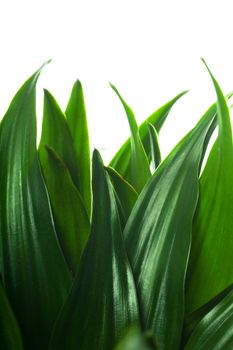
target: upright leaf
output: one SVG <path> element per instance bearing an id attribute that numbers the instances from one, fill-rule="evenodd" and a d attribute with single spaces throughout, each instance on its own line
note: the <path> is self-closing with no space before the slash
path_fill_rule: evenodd
<path id="1" fill-rule="evenodd" d="M 139 131 L 134 114 L 130 107 L 126 103 L 121 96 L 115 86 L 111 85 L 112 88 L 118 96 L 125 110 L 127 116 L 131 134 L 130 142 L 131 146 L 130 159 L 130 174 L 129 181 L 138 192 L 140 192 L 150 177 L 151 176 L 150 172 L 149 163 L 142 143 L 140 138 Z"/>
<path id="2" fill-rule="evenodd" d="M 156 343 L 161 350 L 178 349 L 181 336 L 184 313 L 184 281 L 191 240 L 191 233 L 192 221 L 198 197 L 198 172 L 206 136 L 216 111 L 216 106 L 212 106 L 203 117 L 194 129 L 181 141 L 159 167 L 143 190 L 134 207 L 128 221 L 123 234 L 125 238 L 128 256 L 132 267 L 139 299 L 139 307 L 141 312 L 143 328 L 152 330 Z"/>
<path id="3" fill-rule="evenodd" d="M 23 345 L 21 336 L 19 328 L 16 320 L 4 290 L 0 282 L 0 341 L 1 349 L 6 350 L 23 350 Z"/>
<path id="4" fill-rule="evenodd" d="M 155 170 L 159 165 L 161 161 L 161 155 L 158 140 L 158 135 L 156 130 L 154 126 L 150 123 L 148 123 L 148 127 L 149 133 L 151 150 L 152 166 L 153 170 Z"/>
<path id="5" fill-rule="evenodd" d="M 47 146 L 46 148 L 47 154 L 47 160 L 46 160 L 48 172 L 46 178 L 46 183 L 50 198 L 59 240 L 62 249 L 67 262 L 73 274 L 77 273 L 77 268 L 83 251 L 86 244 L 90 228 L 90 224 L 87 212 L 80 194 L 72 180 L 69 172 L 63 161 L 59 157 L 53 149 Z"/>
<path id="6" fill-rule="evenodd" d="M 80 190 L 82 194 L 87 210 L 90 216 L 91 210 L 91 191 L 90 168 L 90 154 L 89 137 L 88 128 L 85 105 L 82 86 L 80 81 L 77 80 L 74 85 L 71 94 L 65 113 L 67 117 L 67 121 L 73 138 L 75 147 L 77 154 L 79 170 Z"/>
<path id="7" fill-rule="evenodd" d="M 233 291 L 231 288 L 231 291 L 209 312 L 203 318 L 197 325 L 192 334 L 188 342 L 185 347 L 185 350 L 205 350 L 209 349 L 214 350 L 232 350 L 233 340 Z"/>
<path id="8" fill-rule="evenodd" d="M 109 178 L 103 166 L 102 161 L 97 151 L 94 151 L 93 158 L 93 215 L 90 236 L 83 256 L 80 263 L 80 267 L 77 275 L 70 295 L 57 321 L 49 349 L 58 350 L 63 349 L 96 350 L 108 350 L 114 347 L 126 328 L 132 324 L 138 322 L 138 311 L 135 288 L 132 273 L 128 261 L 124 245 L 113 189 Z"/>
<path id="9" fill-rule="evenodd" d="M 232 134 L 230 122 L 229 110 L 226 101 L 218 84 L 210 72 L 217 95 L 218 99 L 217 105 L 219 130 L 218 137 L 210 153 L 207 163 L 200 180 L 200 195 L 199 202 L 193 226 L 193 236 L 191 253 L 188 272 L 187 289 L 187 312 L 190 312 L 198 308 L 209 300 L 233 282 L 232 254 L 233 248 L 233 234 L 232 230 L 233 224 L 233 189 L 232 185 L 233 181 L 233 155 Z"/>
<path id="10" fill-rule="evenodd" d="M 110 175 L 111 181 L 115 190 L 115 193 L 117 197 L 118 208 L 120 212 L 122 221 L 122 227 L 124 228 L 129 216 L 138 197 L 138 194 L 132 186 L 117 173 L 114 169 L 110 167 L 106 167 L 106 169 L 109 175 Z"/>
<path id="11" fill-rule="evenodd" d="M 159 132 L 171 109 L 176 102 L 178 100 L 185 94 L 188 92 L 186 90 L 175 97 L 157 110 L 146 119 L 139 127 L 139 133 L 145 150 L 149 160 L 151 160 L 151 153 L 150 142 L 147 124 L 148 122 L 152 124 L 156 129 L 158 133 Z M 125 142 L 118 151 L 111 161 L 109 165 L 115 169 L 127 180 L 129 179 L 130 167 L 131 150 L 130 149 L 130 138 L 125 141 Z"/>
<path id="12" fill-rule="evenodd" d="M 41 138 L 39 148 L 39 152 L 40 160 L 43 172 L 45 179 L 48 175 L 47 162 L 46 163 L 47 156 L 45 148 L 45 145 L 52 147 L 66 165 L 71 175 L 73 181 L 77 188 L 80 189 L 79 170 L 78 164 L 78 160 L 71 133 L 64 115 L 53 96 L 52 96 L 48 90 L 44 90 L 44 108 L 42 130 Z"/>
<path id="13" fill-rule="evenodd" d="M 26 349 L 42 349 L 46 348 L 52 327 L 57 314 L 67 295 L 70 285 L 70 278 L 65 261 L 58 244 L 50 209 L 48 197 L 39 166 L 36 148 L 36 84 L 41 68 L 23 85 L 14 98 L 1 123 L 0 136 L 0 190 L 1 194 L 0 203 L 1 224 L 0 229 L 0 266 L 3 279 L 3 283 L 22 332 Z"/>

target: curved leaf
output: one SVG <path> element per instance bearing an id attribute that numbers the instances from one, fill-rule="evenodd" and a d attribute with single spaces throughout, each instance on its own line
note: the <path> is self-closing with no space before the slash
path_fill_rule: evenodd
<path id="1" fill-rule="evenodd" d="M 4 350 L 23 350 L 23 345 L 21 336 L 19 328 L 16 320 L 4 290 L 0 282 L 0 340 L 1 348 Z"/>
<path id="2" fill-rule="evenodd" d="M 67 117 L 67 121 L 73 138 L 78 160 L 79 174 L 80 187 L 80 191 L 84 200 L 87 210 L 90 217 L 91 211 L 92 202 L 91 195 L 91 189 L 90 166 L 90 152 L 89 139 L 88 128 L 85 105 L 82 86 L 80 81 L 78 79 L 73 86 L 71 94 L 65 113 Z"/>
<path id="3" fill-rule="evenodd" d="M 138 194 L 132 186 L 117 173 L 114 169 L 110 167 L 105 168 L 110 176 L 117 198 L 118 208 L 120 212 L 122 221 L 122 227 L 124 228 L 129 216 L 138 197 Z"/>
<path id="4" fill-rule="evenodd" d="M 138 310 L 135 287 L 131 270 L 128 261 L 124 245 L 113 189 L 109 178 L 103 166 L 101 158 L 97 151 L 93 152 L 93 216 L 90 236 L 80 264 L 79 270 L 70 295 L 57 321 L 50 345 L 50 349 L 57 350 L 63 349 L 96 350 L 108 350 L 114 347 L 126 328 L 131 325 L 138 322 Z"/>
<path id="5" fill-rule="evenodd" d="M 143 145 L 140 138 L 139 131 L 134 114 L 130 107 L 126 103 L 121 96 L 115 86 L 110 84 L 112 88 L 115 92 L 121 101 L 126 113 L 131 133 L 130 144 L 131 142 L 130 163 L 130 172 L 129 181 L 133 186 L 137 192 L 140 192 L 150 177 L 151 176 L 149 164 Z"/>
<path id="6" fill-rule="evenodd" d="M 191 240 L 191 233 L 192 221 L 198 197 L 198 171 L 205 141 L 209 128 L 216 112 L 216 107 L 212 106 L 203 117 L 194 129 L 181 141 L 159 167 L 140 195 L 132 211 L 124 231 L 128 256 L 132 267 L 139 299 L 139 306 L 144 329 L 151 329 L 160 350 L 178 349 L 182 331 L 184 311 L 184 281 Z"/>
<path id="7" fill-rule="evenodd" d="M 65 261 L 58 244 L 50 209 L 48 197 L 39 166 L 36 148 L 36 84 L 41 68 L 23 85 L 14 98 L 1 123 L 0 136 L 0 189 L 1 193 L 0 204 L 1 223 L 0 232 L 0 264 L 3 280 L 3 284 L 22 332 L 26 349 L 41 349 L 46 348 L 52 327 L 57 314 L 67 295 L 70 285 L 70 276 Z"/>
<path id="8" fill-rule="evenodd" d="M 79 169 L 78 166 L 78 160 L 71 133 L 64 115 L 53 96 L 52 96 L 48 90 L 44 90 L 44 108 L 42 128 L 41 138 L 39 148 L 39 153 L 40 161 L 45 179 L 48 175 L 48 172 L 46 160 L 47 159 L 46 154 L 45 145 L 52 147 L 66 165 L 71 175 L 73 182 L 80 191 Z"/>
<path id="9" fill-rule="evenodd" d="M 157 110 L 146 119 L 139 127 L 139 133 L 145 150 L 149 160 L 151 159 L 151 153 L 149 136 L 147 124 L 148 122 L 152 124 L 156 129 L 159 132 L 171 109 L 176 102 L 178 100 L 185 94 L 189 91 L 184 91 L 175 97 Z M 125 141 L 125 142 L 114 156 L 109 165 L 115 169 L 127 180 L 129 179 L 131 150 L 130 149 L 130 138 Z"/>
<path id="10" fill-rule="evenodd" d="M 193 227 L 193 233 L 192 246 L 188 270 L 187 283 L 186 303 L 187 313 L 191 312 L 207 302 L 230 284 L 233 283 L 233 273 L 230 267 L 232 263 L 233 239 L 232 229 L 233 225 L 233 189 L 232 185 L 233 181 L 233 153 L 232 136 L 228 106 L 220 88 L 213 76 L 211 75 L 216 91 L 218 99 L 217 106 L 218 110 L 217 117 L 218 115 L 219 132 L 218 137 L 211 151 L 204 170 L 200 180 L 200 196 Z"/>
<path id="11" fill-rule="evenodd" d="M 233 342 L 233 291 L 231 288 L 231 291 L 200 321 L 194 330 L 186 346 L 185 345 L 185 350 L 204 350 L 208 349 L 215 350 L 231 350 Z"/>
<path id="12" fill-rule="evenodd" d="M 83 251 L 86 244 L 90 228 L 90 224 L 87 212 L 80 194 L 73 183 L 69 172 L 63 161 L 59 157 L 53 149 L 46 145 L 47 157 L 46 161 L 48 173 L 47 172 L 46 182 L 56 225 L 56 229 L 61 247 L 67 262 L 73 274 L 77 273 L 77 268 Z"/>

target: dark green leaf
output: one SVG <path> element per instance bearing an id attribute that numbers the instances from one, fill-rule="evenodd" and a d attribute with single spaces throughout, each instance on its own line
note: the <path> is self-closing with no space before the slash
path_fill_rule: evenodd
<path id="1" fill-rule="evenodd" d="M 36 148 L 36 84 L 41 68 L 27 81 L 17 93 L 1 123 L 0 136 L 0 189 L 1 195 L 0 202 L 1 220 L 0 243 L 0 266 L 3 280 L 3 284 L 22 331 L 26 349 L 40 350 L 46 348 L 52 327 L 57 314 L 67 295 L 70 285 L 70 276 L 65 261 L 58 244 L 50 209 L 47 193 L 40 170 Z"/>
<path id="2" fill-rule="evenodd" d="M 206 304 L 204 305 L 200 308 L 196 310 L 185 318 L 183 334 L 182 339 L 183 346 L 185 345 L 188 339 L 197 325 L 204 317 L 208 313 L 222 300 L 229 294 L 229 292 L 233 291 L 233 285 L 231 285 L 228 287 L 223 291 L 212 299 Z"/>
<path id="3" fill-rule="evenodd" d="M 125 180 L 121 177 L 121 175 L 117 173 L 114 169 L 110 167 L 106 167 L 107 172 L 110 176 L 117 198 L 118 207 L 121 214 L 122 227 L 124 228 L 125 225 L 131 212 L 134 205 L 137 199 L 138 195 L 134 188 Z"/>
<path id="4" fill-rule="evenodd" d="M 204 142 L 213 118 L 216 112 L 216 107 L 212 106 L 203 117 L 194 129 L 181 141 L 159 167 L 138 198 L 127 223 L 123 234 L 126 240 L 127 251 L 134 275 L 139 301 L 139 307 L 142 317 L 144 329 L 151 329 L 160 350 L 178 349 L 182 330 L 184 311 L 184 281 L 191 240 L 191 233 L 192 221 L 198 197 L 198 171 L 203 149 Z"/>
<path id="5" fill-rule="evenodd" d="M 79 192 L 73 183 L 69 172 L 63 161 L 58 156 L 52 148 L 46 146 L 47 153 L 47 157 L 46 161 L 48 173 L 47 172 L 46 183 L 50 198 L 59 240 L 67 262 L 74 275 L 77 271 L 77 269 L 84 247 L 85 247 L 90 229 L 90 224 L 86 210 L 83 201 Z"/>
<path id="6" fill-rule="evenodd" d="M 233 340 L 233 292 L 232 287 L 229 292 L 213 309 L 204 316 L 202 320 L 198 323 L 191 336 L 186 346 L 185 345 L 185 350 L 232 350 Z"/>
<path id="7" fill-rule="evenodd" d="M 56 324 L 51 343 L 50 349 L 57 350 L 63 349 L 96 350 L 109 350 L 114 347 L 126 328 L 131 325 L 138 322 L 138 311 L 135 288 L 132 273 L 128 261 L 125 249 L 113 189 L 109 177 L 104 168 L 100 157 L 97 151 L 94 151 L 93 158 L 93 216 L 90 236 L 80 264 L 79 270 L 73 288 L 69 297 Z"/>
<path id="8" fill-rule="evenodd" d="M 47 145 L 53 148 L 62 160 L 66 165 L 69 170 L 72 179 L 77 188 L 80 189 L 79 172 L 78 164 L 78 160 L 74 144 L 71 133 L 64 115 L 54 98 L 47 90 L 44 90 L 44 111 L 43 118 L 42 131 L 40 143 L 39 148 L 39 155 L 42 168 L 45 179 L 48 175 L 48 172 L 46 160 L 47 158 L 45 147 Z"/>
<path id="9" fill-rule="evenodd" d="M 149 164 L 139 133 L 138 125 L 137 125 L 135 117 L 132 110 L 126 103 L 121 96 L 115 86 L 111 85 L 112 89 L 113 89 L 119 98 L 125 110 L 127 116 L 131 134 L 130 142 L 131 146 L 130 159 L 130 168 L 129 181 L 133 186 L 137 192 L 140 192 L 150 177 L 151 176 Z"/>
<path id="10" fill-rule="evenodd" d="M 90 168 L 90 155 L 89 138 L 87 121 L 85 105 L 82 86 L 80 81 L 78 79 L 74 85 L 71 94 L 65 113 L 67 117 L 67 121 L 74 141 L 75 147 L 77 154 L 79 170 L 80 190 L 85 203 L 85 205 L 90 216 L 91 210 L 91 191 Z"/>
<path id="11" fill-rule="evenodd" d="M 210 153 L 207 163 L 200 180 L 200 195 L 199 202 L 193 226 L 193 239 L 188 271 L 187 288 L 187 313 L 191 312 L 207 302 L 216 295 L 233 282 L 233 270 L 230 268 L 232 264 L 233 238 L 232 232 L 233 222 L 233 189 L 232 185 L 233 181 L 233 153 L 232 136 L 229 112 L 226 101 L 218 84 L 211 74 L 218 98 L 218 114 L 219 132 L 218 137 Z"/>
<path id="12" fill-rule="evenodd" d="M 161 162 L 161 155 L 158 140 L 158 135 L 156 130 L 154 126 L 150 123 L 148 123 L 148 128 L 150 140 L 151 150 L 152 165 L 153 171 L 156 169 Z"/>
<path id="13" fill-rule="evenodd" d="M 139 133 L 145 150 L 149 160 L 151 160 L 151 153 L 150 142 L 147 124 L 148 122 L 152 124 L 156 128 L 157 132 L 159 132 L 171 109 L 177 100 L 179 100 L 183 95 L 187 93 L 186 90 L 175 97 L 157 110 L 144 121 L 139 127 Z M 130 138 L 126 140 L 126 141 L 118 151 L 110 163 L 110 166 L 117 170 L 127 181 L 129 179 L 130 167 L 130 159 L 131 155 L 130 146 Z"/>
<path id="14" fill-rule="evenodd" d="M 19 328 L 16 320 L 4 290 L 0 282 L 0 345 L 2 350 L 23 350 L 23 345 L 21 336 Z"/>

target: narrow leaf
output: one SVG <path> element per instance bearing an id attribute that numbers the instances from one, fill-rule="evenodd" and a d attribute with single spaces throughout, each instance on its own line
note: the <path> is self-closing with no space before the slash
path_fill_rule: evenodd
<path id="1" fill-rule="evenodd" d="M 71 94 L 65 113 L 67 117 L 67 121 L 73 138 L 78 160 L 79 172 L 80 187 L 80 191 L 82 195 L 88 212 L 90 217 L 91 209 L 91 191 L 90 168 L 90 154 L 89 137 L 88 128 L 85 105 L 82 86 L 80 81 L 77 80 L 74 85 Z"/>
<path id="2" fill-rule="evenodd" d="M 6 291 L 22 332 L 26 349 L 42 349 L 46 348 L 54 321 L 67 295 L 70 285 L 70 277 L 65 261 L 58 244 L 50 209 L 47 193 L 40 170 L 36 148 L 36 84 L 41 68 L 23 85 L 14 98 L 1 123 L 0 136 L 0 189 L 1 193 L 0 204 L 1 219 L 0 236 L 0 265 L 4 287 Z"/>
<path id="3" fill-rule="evenodd" d="M 150 329 L 154 335 L 156 343 L 161 350 L 178 349 L 181 336 L 184 313 L 184 281 L 191 240 L 191 227 L 198 196 L 198 171 L 202 155 L 204 142 L 213 118 L 216 112 L 216 107 L 212 106 L 203 117 L 194 129 L 181 141 L 159 167 L 140 195 L 133 209 L 123 233 L 126 240 L 127 251 L 135 279 L 143 325 L 144 329 Z"/>
<path id="4" fill-rule="evenodd" d="M 218 117 L 219 130 L 218 137 L 210 153 L 207 163 L 200 180 L 200 196 L 197 210 L 194 221 L 192 246 L 189 264 L 187 282 L 187 301 L 186 305 L 187 313 L 191 312 L 207 302 L 230 284 L 233 283 L 233 273 L 230 267 L 232 263 L 233 239 L 232 229 L 233 225 L 233 189 L 232 185 L 233 181 L 233 155 L 232 134 L 230 122 L 229 110 L 226 101 L 218 84 L 210 72 L 218 99 L 217 105 L 218 111 L 217 115 Z"/>
<path id="5" fill-rule="evenodd" d="M 217 350 L 222 349 L 227 350 L 231 350 L 233 342 L 233 289 L 209 312 L 207 314 L 197 325 L 192 334 L 186 346 L 185 345 L 185 350 L 207 350 L 205 349 Z"/>
<path id="6" fill-rule="evenodd" d="M 0 282 L 0 341 L 1 349 L 6 350 L 23 350 L 23 346 L 22 339 L 18 325 L 10 305 L 4 290 Z"/>
<path id="7" fill-rule="evenodd" d="M 50 349 L 57 350 L 63 349 L 96 350 L 108 350 L 113 348 L 122 335 L 125 329 L 130 325 L 138 322 L 138 311 L 135 288 L 132 273 L 128 261 L 125 249 L 113 189 L 109 177 L 104 169 L 101 158 L 97 151 L 93 152 L 93 215 L 90 236 L 80 264 L 79 270 L 70 295 L 64 307 L 56 324 L 51 342 Z"/>
<path id="8" fill-rule="evenodd" d="M 45 179 L 48 175 L 48 172 L 46 160 L 46 154 L 45 145 L 52 147 L 66 165 L 71 175 L 73 181 L 77 188 L 80 189 L 79 172 L 78 164 L 78 160 L 71 133 L 64 115 L 53 96 L 46 90 L 44 90 L 44 108 L 42 130 L 41 138 L 39 148 L 39 155 L 42 168 Z"/>
<path id="9" fill-rule="evenodd" d="M 69 171 L 63 162 L 52 148 L 46 146 L 47 154 L 47 158 L 46 162 L 48 171 L 46 179 L 46 183 L 50 198 L 59 240 L 62 249 L 67 262 L 73 274 L 77 273 L 77 268 L 83 251 L 86 244 L 90 228 L 90 224 L 86 210 L 83 201 L 79 192 L 72 181 Z"/>
<path id="10" fill-rule="evenodd" d="M 141 332 L 139 328 L 135 327 L 131 327 L 119 343 L 114 349 L 117 350 L 150 350 L 155 349 L 149 342 L 146 336 Z"/>
<path id="11" fill-rule="evenodd" d="M 185 94 L 188 92 L 186 90 L 175 97 L 157 110 L 146 119 L 139 127 L 139 133 L 145 150 L 147 155 L 148 159 L 151 160 L 151 153 L 150 142 L 147 124 L 148 122 L 152 124 L 156 128 L 157 132 L 159 132 L 169 113 L 171 109 L 176 102 L 178 100 Z M 125 141 L 125 142 L 121 147 L 113 158 L 109 165 L 119 172 L 127 181 L 129 179 L 130 167 L 131 150 L 130 149 L 130 138 Z"/>
<path id="12" fill-rule="evenodd" d="M 138 194 L 132 186 L 117 173 L 114 169 L 110 167 L 106 167 L 106 169 L 109 175 L 110 175 L 111 181 L 115 190 L 117 198 L 119 202 L 119 209 L 121 213 L 122 217 L 122 227 L 124 228 L 129 216 L 138 197 Z"/>
<path id="13" fill-rule="evenodd" d="M 154 126 L 150 123 L 148 123 L 148 128 L 150 140 L 151 151 L 152 165 L 153 171 L 158 167 L 161 162 L 161 155 L 158 140 L 158 135 L 156 130 Z"/>
<path id="14" fill-rule="evenodd" d="M 130 176 L 129 181 L 138 192 L 140 192 L 150 177 L 151 175 L 150 171 L 149 164 L 144 148 L 140 138 L 138 126 L 133 112 L 123 99 L 114 85 L 110 84 L 112 88 L 115 92 L 119 98 L 125 110 L 127 116 L 130 129 L 131 133 L 130 143 L 131 143 L 130 169 Z"/>

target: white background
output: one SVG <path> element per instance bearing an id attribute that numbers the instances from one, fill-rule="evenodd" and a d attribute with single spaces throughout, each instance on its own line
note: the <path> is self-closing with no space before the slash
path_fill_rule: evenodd
<path id="1" fill-rule="evenodd" d="M 121 105 L 107 81 L 114 83 L 133 110 L 139 123 L 147 117 L 157 108 L 183 90 L 191 89 L 188 95 L 182 98 L 175 106 L 160 136 L 162 151 L 164 156 L 170 149 L 198 120 L 203 113 L 215 99 L 213 87 L 200 58 L 205 58 L 225 93 L 233 90 L 233 1 L 213 1 L 206 0 L 198 1 L 138 0 L 79 1 L 23 0 L 17 1 L 8 0 L 0 2 L 0 115 L 4 114 L 15 92 L 22 84 L 45 60 L 52 58 L 52 62 L 44 71 L 40 80 L 38 105 L 39 129 L 42 111 L 42 87 L 48 88 L 64 109 L 73 83 L 78 78 L 82 81 L 86 102 L 92 145 L 101 150 L 105 161 L 108 161 L 129 133 L 127 122 Z"/>

